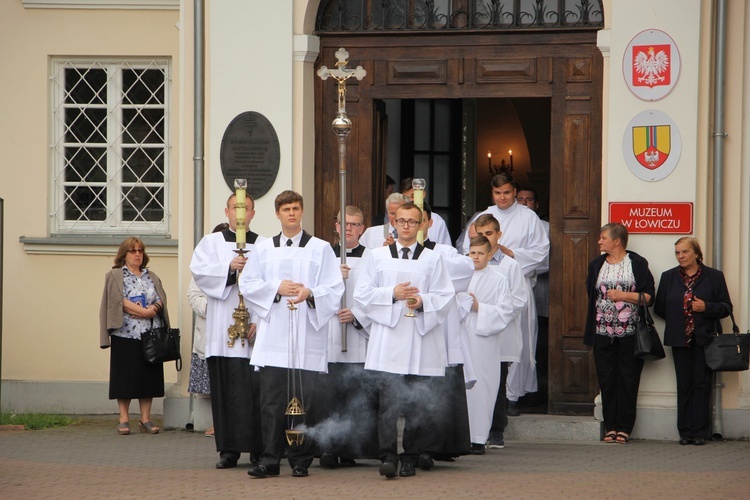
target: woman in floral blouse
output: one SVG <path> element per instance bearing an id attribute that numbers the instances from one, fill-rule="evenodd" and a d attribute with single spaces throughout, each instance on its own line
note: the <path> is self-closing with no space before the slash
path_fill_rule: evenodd
<path id="1" fill-rule="evenodd" d="M 597 377 L 600 385 L 605 432 L 604 442 L 627 444 L 635 422 L 637 397 L 643 360 L 634 356 L 635 331 L 638 320 L 638 307 L 639 293 L 643 293 L 647 305 L 652 303 L 655 292 L 655 284 L 646 259 L 634 252 L 627 251 L 628 231 L 621 223 L 611 223 L 602 227 L 598 244 L 603 253 L 589 264 L 587 280 L 588 306 L 584 343 L 593 347 Z"/>
<path id="2" fill-rule="evenodd" d="M 106 275 L 100 315 L 100 347 L 104 349 L 111 346 L 109 398 L 118 400 L 119 416 L 118 432 L 122 435 L 130 434 L 129 417 L 130 400 L 135 398 L 139 399 L 140 419 L 139 427 L 141 432 L 155 434 L 161 430 L 150 420 L 153 397 L 164 397 L 164 376 L 162 363 L 150 364 L 144 358 L 141 336 L 152 327 L 163 326 L 162 315 L 168 324 L 165 293 L 160 280 L 154 272 L 146 268 L 149 261 L 143 242 L 132 236 L 121 243 L 112 269 Z"/>

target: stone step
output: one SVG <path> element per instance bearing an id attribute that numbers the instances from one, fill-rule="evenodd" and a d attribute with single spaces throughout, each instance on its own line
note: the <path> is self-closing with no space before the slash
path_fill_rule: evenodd
<path id="1" fill-rule="evenodd" d="M 523 414 L 517 417 L 508 417 L 509 421 L 504 433 L 504 440 L 530 440 L 553 441 L 599 441 L 601 437 L 601 422 L 596 420 L 591 416 L 568 416 L 537 414 Z"/>

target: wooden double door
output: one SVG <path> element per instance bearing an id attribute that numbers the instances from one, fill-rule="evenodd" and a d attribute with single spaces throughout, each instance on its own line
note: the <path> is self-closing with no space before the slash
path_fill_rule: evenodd
<path id="1" fill-rule="evenodd" d="M 347 148 L 347 202 L 359 206 L 368 217 L 382 212 L 386 170 L 386 124 L 381 103 L 385 100 L 442 99 L 531 98 L 550 99 L 549 219 L 551 244 L 548 391 L 548 412 L 554 414 L 591 414 L 598 389 L 591 352 L 582 344 L 586 304 L 585 280 L 588 262 L 598 254 L 598 234 L 601 224 L 602 58 L 596 46 L 596 32 L 539 33 L 366 36 L 322 36 L 318 66 L 335 62 L 335 51 L 344 46 L 350 53 L 349 67 L 363 66 L 368 75 L 360 83 L 351 78 L 347 83 L 346 111 L 353 124 Z M 316 197 L 315 234 L 330 240 L 334 239 L 334 217 L 339 207 L 338 142 L 330 127 L 337 108 L 336 84 L 315 79 L 316 127 L 315 179 Z M 466 178 L 466 161 L 478 161 L 465 154 L 453 168 L 465 174 L 461 184 L 450 189 L 464 189 L 463 206 L 452 208 L 470 216 L 478 207 L 470 206 L 475 194 L 465 190 L 490 190 L 489 185 L 476 185 L 475 178 Z"/>

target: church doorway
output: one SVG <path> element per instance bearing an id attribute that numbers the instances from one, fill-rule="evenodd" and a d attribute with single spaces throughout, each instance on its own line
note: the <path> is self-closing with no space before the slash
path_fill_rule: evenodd
<path id="1" fill-rule="evenodd" d="M 399 158 L 395 180 L 414 174 L 428 178 L 428 198 L 445 217 L 454 238 L 474 211 L 486 208 L 491 168 L 509 162 L 512 150 L 514 169 L 524 181 L 537 187 L 550 223 L 551 255 L 550 262 L 549 353 L 546 402 L 539 403 L 551 414 L 593 414 L 593 401 L 598 392 L 592 356 L 582 343 L 585 314 L 585 280 L 588 261 L 598 254 L 597 243 L 601 212 L 602 58 L 596 46 L 596 30 L 590 29 L 488 33 L 455 32 L 365 33 L 327 33 L 319 19 L 321 50 L 317 65 L 331 65 L 335 51 L 344 46 L 350 53 L 349 67 L 361 65 L 368 71 L 365 80 L 347 82 L 347 113 L 353 124 L 347 151 L 349 203 L 356 204 L 372 217 L 382 212 L 386 175 L 395 167 L 390 158 Z M 316 80 L 316 212 L 316 235 L 333 239 L 332 219 L 338 209 L 337 141 L 329 126 L 336 112 L 336 88 Z M 510 113 L 516 115 L 517 137 L 506 135 Z M 407 130 L 409 126 L 430 131 L 421 135 Z"/>

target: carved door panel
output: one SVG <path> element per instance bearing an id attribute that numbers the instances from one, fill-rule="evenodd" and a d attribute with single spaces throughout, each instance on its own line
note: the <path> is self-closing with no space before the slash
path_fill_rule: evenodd
<path id="1" fill-rule="evenodd" d="M 597 245 L 601 206 L 601 86 L 595 83 L 601 81 L 601 58 L 593 45 L 579 54 L 554 58 L 555 93 L 552 108 L 551 185 L 560 188 L 551 190 L 550 213 L 552 251 L 551 255 L 550 298 L 559 297 L 550 301 L 550 318 L 549 353 L 550 359 L 549 412 L 555 414 L 592 414 L 593 401 L 598 391 L 592 354 L 583 344 L 587 297 L 585 287 L 588 262 L 599 253 Z"/>

